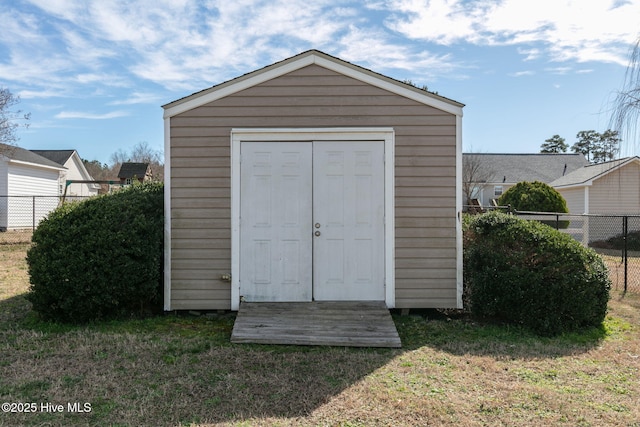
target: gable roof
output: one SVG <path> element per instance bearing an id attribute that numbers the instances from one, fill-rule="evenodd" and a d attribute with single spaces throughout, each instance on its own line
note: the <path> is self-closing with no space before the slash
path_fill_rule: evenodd
<path id="1" fill-rule="evenodd" d="M 498 183 L 513 184 L 524 181 L 532 182 L 538 181 L 549 183 L 562 177 L 588 164 L 583 154 L 569 154 L 563 153 L 553 154 L 547 153 L 525 154 L 508 153 L 504 154 L 464 153 L 463 158 L 470 156 L 480 156 L 483 166 L 494 173 L 491 183 Z"/>
<path id="2" fill-rule="evenodd" d="M 30 150 L 30 151 L 48 159 L 58 164 L 63 166 L 67 161 L 73 154 L 76 150 Z"/>
<path id="3" fill-rule="evenodd" d="M 640 163 L 640 157 L 634 156 L 601 163 L 588 165 L 575 171 L 552 182 L 550 185 L 556 188 L 560 187 L 583 186 L 591 185 L 593 180 L 597 179 L 634 162 Z"/>
<path id="4" fill-rule="evenodd" d="M 16 146 L 4 144 L 0 144 L 0 155 L 3 155 L 11 161 L 33 165 L 61 170 L 67 169 L 59 164 L 32 151 L 21 148 Z"/>
<path id="5" fill-rule="evenodd" d="M 120 170 L 118 174 L 118 178 L 125 178 L 123 179 L 132 178 L 143 178 L 146 176 L 149 165 L 148 163 L 136 163 L 126 162 L 121 164 Z"/>
<path id="6" fill-rule="evenodd" d="M 421 89 L 348 62 L 317 50 L 310 50 L 292 57 L 203 90 L 164 105 L 165 111 L 164 115 L 165 119 L 190 110 L 283 75 L 310 65 L 315 64 L 372 85 L 461 117 L 463 104 L 447 98 Z"/>

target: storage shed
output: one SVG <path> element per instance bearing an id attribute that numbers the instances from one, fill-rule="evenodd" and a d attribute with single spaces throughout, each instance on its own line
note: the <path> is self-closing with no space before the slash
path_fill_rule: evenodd
<path id="1" fill-rule="evenodd" d="M 462 306 L 462 247 L 461 136 L 462 104 L 317 51 L 311 50 L 164 105 L 165 153 L 165 310 L 238 309 L 241 301 L 384 301 L 388 308 L 450 308 Z"/>

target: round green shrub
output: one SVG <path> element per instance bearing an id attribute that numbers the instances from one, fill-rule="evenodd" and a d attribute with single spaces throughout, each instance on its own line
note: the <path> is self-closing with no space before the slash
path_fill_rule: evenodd
<path id="1" fill-rule="evenodd" d="M 31 285 L 27 298 L 42 318 L 62 322 L 83 323 L 95 320 L 122 318 L 158 310 L 162 299 L 163 226 L 163 185 L 158 183 L 132 186 L 114 193 L 75 203 L 65 204 L 54 211 L 39 224 L 32 237 L 32 245 L 27 254 L 27 259 Z"/>
<path id="2" fill-rule="evenodd" d="M 568 235 L 534 221 L 529 221 L 497 212 L 474 217 L 465 230 L 464 264 L 465 292 L 472 314 L 499 319 L 526 327 L 541 335 L 554 335 L 587 327 L 598 327 L 605 318 L 611 283 L 603 260 L 592 250 L 583 246 Z"/>
<path id="3" fill-rule="evenodd" d="M 498 201 L 499 206 L 509 206 L 517 211 L 545 212 L 568 213 L 568 208 L 565 200 L 559 192 L 547 184 L 538 181 L 532 182 L 521 182 L 510 188 L 502 194 Z M 560 221 L 557 225 L 555 220 L 544 221 L 543 219 L 542 223 L 559 228 L 567 228 L 570 221 Z"/>
<path id="4" fill-rule="evenodd" d="M 521 182 L 510 188 L 501 195 L 498 202 L 500 206 L 505 206 L 509 205 L 513 208 L 520 211 L 551 212 L 555 212 L 568 213 L 567 205 L 565 200 L 559 192 L 547 184 L 537 181 L 533 182 Z"/>

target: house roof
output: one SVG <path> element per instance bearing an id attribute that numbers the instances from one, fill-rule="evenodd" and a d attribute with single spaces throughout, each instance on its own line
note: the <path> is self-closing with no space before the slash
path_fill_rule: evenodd
<path id="1" fill-rule="evenodd" d="M 526 154 L 509 154 L 464 153 L 463 158 L 470 156 L 480 156 L 483 166 L 493 172 L 493 178 L 488 182 L 497 183 L 513 184 L 524 181 L 530 182 L 538 181 L 549 183 L 589 164 L 583 154 L 567 154 L 563 153 L 553 154 L 546 153 Z"/>
<path id="2" fill-rule="evenodd" d="M 163 117 L 168 118 L 248 88 L 307 66 L 315 64 L 353 78 L 425 104 L 456 115 L 461 117 L 463 104 L 439 95 L 418 88 L 414 86 L 386 76 L 327 54 L 317 50 L 310 50 L 292 57 L 203 90 L 164 105 L 165 112 Z"/>
<path id="3" fill-rule="evenodd" d="M 581 186 L 590 185 L 592 181 L 634 162 L 640 162 L 640 157 L 634 156 L 601 163 L 588 165 L 574 171 L 550 183 L 550 185 L 556 188 L 561 187 Z"/>
<path id="4" fill-rule="evenodd" d="M 63 166 L 73 154 L 76 150 L 29 150 L 56 163 Z"/>
<path id="5" fill-rule="evenodd" d="M 0 144 L 0 153 L 9 159 L 14 161 L 26 163 L 34 165 L 57 169 L 61 170 L 66 169 L 60 164 L 42 156 L 32 151 L 21 148 L 16 146 L 4 144 Z"/>
<path id="6" fill-rule="evenodd" d="M 124 179 L 137 177 L 138 178 L 143 178 L 146 176 L 149 165 L 148 163 L 136 163 L 126 162 L 121 164 L 120 170 L 118 174 L 118 178 L 124 178 Z"/>

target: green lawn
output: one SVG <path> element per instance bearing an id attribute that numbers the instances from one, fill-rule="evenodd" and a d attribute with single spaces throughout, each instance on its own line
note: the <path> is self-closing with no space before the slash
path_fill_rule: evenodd
<path id="1" fill-rule="evenodd" d="M 517 328 L 476 323 L 460 318 L 449 319 L 432 311 L 394 317 L 404 345 L 400 350 L 279 346 L 233 345 L 228 342 L 234 318 L 231 314 L 208 317 L 170 315 L 151 319 L 104 323 L 80 327 L 40 323 L 22 296 L 29 286 L 23 247 L 0 247 L 0 402 L 13 402 L 16 410 L 35 403 L 35 413 L 0 412 L 0 426 L 35 425 L 195 426 L 216 425 L 261 426 L 388 426 L 415 425 L 488 426 L 499 425 L 538 426 L 640 426 L 640 297 L 629 293 L 622 301 L 615 293 L 604 328 L 555 338 L 538 338 Z"/>

